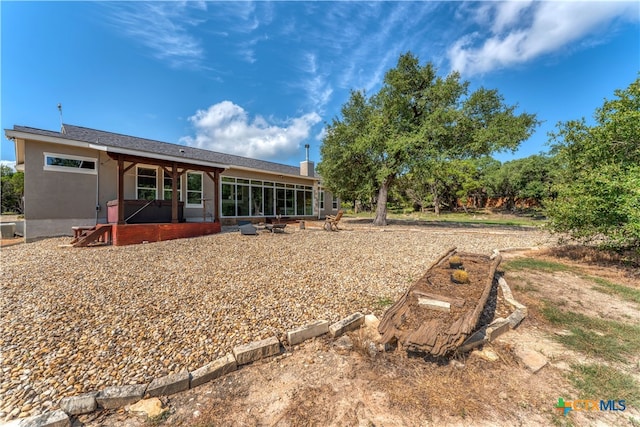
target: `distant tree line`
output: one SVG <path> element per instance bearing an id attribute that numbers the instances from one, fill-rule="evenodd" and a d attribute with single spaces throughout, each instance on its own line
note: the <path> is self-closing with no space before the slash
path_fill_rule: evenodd
<path id="1" fill-rule="evenodd" d="M 6 165 L 0 165 L 1 193 L 1 213 L 15 213 L 19 214 L 23 213 L 24 173 L 15 171 L 10 167 Z"/>

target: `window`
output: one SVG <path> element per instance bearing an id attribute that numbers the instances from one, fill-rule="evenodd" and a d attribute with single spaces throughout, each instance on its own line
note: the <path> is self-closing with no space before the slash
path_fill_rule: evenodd
<path id="1" fill-rule="evenodd" d="M 224 176 L 221 182 L 221 204 L 222 216 L 229 217 L 242 217 L 249 216 L 254 217 L 279 215 L 288 216 L 301 216 L 313 214 L 313 188 L 309 186 L 289 184 L 230 177 Z"/>
<path id="2" fill-rule="evenodd" d="M 337 210 L 339 207 L 338 198 L 334 196 L 333 195 L 332 204 L 332 208 L 333 210 Z"/>
<path id="3" fill-rule="evenodd" d="M 172 176 L 163 171 L 163 190 L 164 200 L 172 200 Z M 179 175 L 177 182 L 177 197 L 180 202 L 181 199 L 181 180 Z"/>
<path id="4" fill-rule="evenodd" d="M 203 184 L 203 172 L 187 172 L 187 207 L 202 207 Z"/>
<path id="5" fill-rule="evenodd" d="M 43 169 L 49 171 L 54 171 L 69 172 L 91 174 L 97 174 L 97 158 L 91 158 L 66 154 L 44 153 L 44 154 L 44 165 Z"/>
<path id="6" fill-rule="evenodd" d="M 138 167 L 137 168 L 136 189 L 137 199 L 146 200 L 153 200 L 157 198 L 157 170 L 152 168 Z"/>
<path id="7" fill-rule="evenodd" d="M 324 190 L 320 190 L 319 195 L 319 208 L 320 210 L 324 210 L 325 209 L 324 204 L 325 206 L 325 194 Z"/>

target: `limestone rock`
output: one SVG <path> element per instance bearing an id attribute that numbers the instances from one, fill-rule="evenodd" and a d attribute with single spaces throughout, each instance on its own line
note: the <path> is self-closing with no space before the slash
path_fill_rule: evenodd
<path id="1" fill-rule="evenodd" d="M 162 403 L 158 397 L 153 397 L 153 398 L 141 400 L 138 402 L 129 406 L 128 407 L 128 411 L 135 413 L 143 414 L 152 419 L 157 418 L 161 416 L 169 410 L 169 408 L 163 408 Z"/>
<path id="2" fill-rule="evenodd" d="M 516 354 L 522 361 L 529 370 L 534 373 L 538 372 L 541 368 L 545 366 L 548 362 L 545 356 L 538 352 L 534 350 L 525 348 L 516 350 Z"/>

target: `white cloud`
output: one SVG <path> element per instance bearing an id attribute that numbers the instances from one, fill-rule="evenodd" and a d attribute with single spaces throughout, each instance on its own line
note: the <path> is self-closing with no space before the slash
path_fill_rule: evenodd
<path id="1" fill-rule="evenodd" d="M 153 56 L 175 68 L 203 68 L 204 50 L 200 41 L 190 33 L 190 29 L 200 24 L 200 20 L 188 17 L 191 8 L 197 9 L 200 13 L 206 9 L 206 2 L 128 2 L 107 5 L 113 8 L 111 20 L 118 30 L 148 48 Z"/>
<path id="2" fill-rule="evenodd" d="M 484 36 L 477 32 L 460 37 L 449 49 L 448 54 L 452 69 L 460 71 L 464 75 L 478 74 L 527 62 L 542 55 L 556 52 L 581 39 L 601 33 L 617 18 L 637 19 L 637 5 L 633 2 L 499 2 L 483 5 L 477 10 L 476 22 L 486 21 L 492 17 L 490 36 L 482 41 Z"/>
<path id="3" fill-rule="evenodd" d="M 320 71 L 317 59 L 317 55 L 313 53 L 305 53 L 301 62 L 301 68 L 305 76 L 299 84 L 293 85 L 303 89 L 306 93 L 307 98 L 312 110 L 323 112 L 325 107 L 330 100 L 333 93 L 333 89 L 331 85 L 328 81 L 328 73 Z"/>
<path id="4" fill-rule="evenodd" d="M 16 161 L 2 160 L 0 160 L 0 165 L 9 167 L 13 170 L 15 171 L 15 169 Z"/>
<path id="5" fill-rule="evenodd" d="M 229 101 L 224 101 L 217 104 L 211 105 L 207 110 L 199 110 L 189 118 L 195 129 L 195 136 L 185 136 L 179 140 L 190 146 L 214 151 L 267 160 L 277 160 L 296 154 L 299 150 L 301 142 L 308 138 L 312 127 L 321 121 L 320 116 L 314 112 L 295 118 L 287 120 L 279 125 L 271 123 L 263 117 L 258 115 L 252 120 L 243 108 Z"/>

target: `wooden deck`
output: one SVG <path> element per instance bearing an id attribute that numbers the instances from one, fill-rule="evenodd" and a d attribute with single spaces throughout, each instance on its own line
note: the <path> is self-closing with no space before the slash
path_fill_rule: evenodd
<path id="1" fill-rule="evenodd" d="M 85 247 L 111 244 L 117 246 L 156 242 L 175 239 L 195 237 L 219 233 L 221 229 L 220 222 L 196 222 L 194 223 L 161 223 L 139 224 L 99 224 L 92 227 L 81 226 L 73 227 L 74 238 L 69 245 L 76 247 Z"/>

